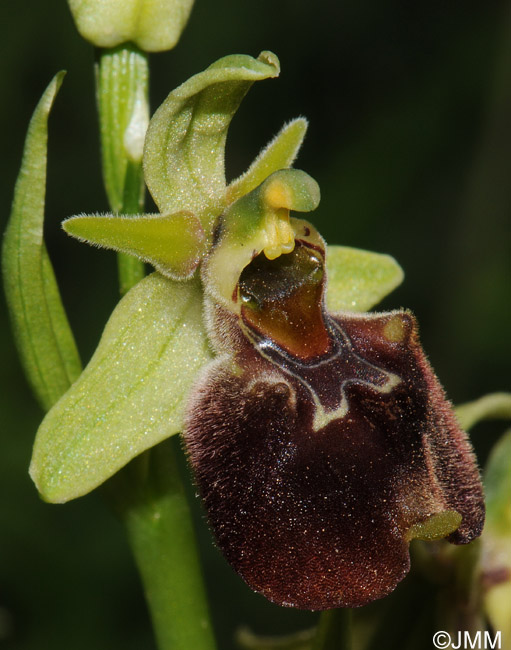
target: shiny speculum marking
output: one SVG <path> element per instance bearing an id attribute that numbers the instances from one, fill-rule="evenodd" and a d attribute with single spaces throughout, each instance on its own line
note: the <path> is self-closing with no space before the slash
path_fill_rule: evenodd
<path id="1" fill-rule="evenodd" d="M 324 312 L 321 298 L 323 274 L 322 254 L 301 244 L 292 254 L 281 256 L 278 260 L 269 262 L 262 255 L 244 270 L 240 277 L 239 288 L 242 304 L 241 313 L 244 333 L 264 358 L 299 381 L 308 391 L 315 407 L 313 422 L 313 430 L 318 431 L 334 420 L 345 417 L 350 407 L 345 388 L 350 384 L 363 384 L 377 392 L 388 393 L 401 382 L 399 376 L 364 360 L 354 353 L 349 339 L 340 326 Z M 403 332 L 403 325 L 394 318 L 387 327 L 392 326 L 394 331 Z"/>

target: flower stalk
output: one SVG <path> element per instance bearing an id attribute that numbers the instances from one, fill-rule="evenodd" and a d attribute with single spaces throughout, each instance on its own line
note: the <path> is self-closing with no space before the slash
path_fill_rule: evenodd
<path id="1" fill-rule="evenodd" d="M 311 650 L 352 650 L 351 636 L 352 616 L 352 609 L 334 609 L 325 611 L 321 614 L 316 634 Z"/>
<path id="2" fill-rule="evenodd" d="M 214 650 L 215 646 L 190 512 L 172 445 L 167 442 L 147 451 L 116 475 L 106 491 L 110 502 L 118 512 L 124 524 L 142 582 L 159 650 Z M 148 55 L 133 45 L 123 45 L 102 51 L 96 71 L 97 93 L 104 183 L 111 208 L 115 215 L 134 215 L 144 212 L 145 186 L 142 167 L 143 148 L 149 119 L 148 89 L 149 79 Z M 120 292 L 123 296 L 145 276 L 144 263 L 139 259 L 122 251 L 117 254 Z"/>
<path id="3" fill-rule="evenodd" d="M 131 215 L 143 212 L 145 189 L 142 168 L 143 146 L 149 118 L 148 90 L 149 78 L 148 55 L 133 45 L 125 44 L 114 48 L 102 50 L 96 70 L 97 99 L 99 116 L 103 175 L 105 187 L 111 210 L 116 214 Z M 144 276 L 144 267 L 142 262 L 133 257 L 120 253 L 118 257 L 118 266 L 121 296 Z"/>
<path id="4" fill-rule="evenodd" d="M 207 600 L 200 568 L 192 522 L 177 463 L 172 441 L 165 441 L 136 459 L 105 486 L 109 499 L 114 505 L 125 525 L 132 550 L 141 576 L 159 650 L 212 650 L 216 647 L 210 621 Z"/>

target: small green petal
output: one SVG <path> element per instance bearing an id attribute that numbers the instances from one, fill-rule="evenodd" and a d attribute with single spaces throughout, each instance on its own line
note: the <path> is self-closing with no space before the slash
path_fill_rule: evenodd
<path id="1" fill-rule="evenodd" d="M 261 152 L 244 174 L 232 181 L 227 190 L 227 203 L 230 204 L 256 188 L 270 175 L 279 170 L 291 167 L 299 151 L 306 133 L 308 122 L 303 118 L 298 118 L 285 125 L 270 143 Z"/>
<path id="2" fill-rule="evenodd" d="M 468 430 L 482 420 L 487 419 L 511 419 L 511 393 L 494 393 L 482 397 L 474 401 L 457 406 L 455 410 L 457 418 L 461 426 L 464 430 Z"/>
<path id="3" fill-rule="evenodd" d="M 102 483 L 137 455 L 181 430 L 184 404 L 188 391 L 198 372 L 211 358 L 202 321 L 202 295 L 197 282 L 175 283 L 156 273 L 142 280 L 121 300 L 108 322 L 98 347 L 90 362 L 78 380 L 46 416 L 38 431 L 34 447 L 30 473 L 43 498 L 52 502 L 64 502 L 87 493 Z"/>
<path id="4" fill-rule="evenodd" d="M 390 256 L 342 246 L 328 246 L 326 263 L 328 280 L 326 298 L 329 312 L 348 311 L 367 311 L 379 302 L 402 282 L 404 275 L 402 269 L 394 259 Z"/>
<path id="5" fill-rule="evenodd" d="M 186 279 L 191 276 L 205 253 L 205 236 L 200 222 L 192 213 L 180 212 L 172 215 L 122 216 L 81 216 L 73 217 L 63 222 L 63 228 L 69 234 L 83 241 L 132 255 L 151 264 L 162 274 L 173 279 Z"/>
<path id="6" fill-rule="evenodd" d="M 6 297 L 18 349 L 28 380 L 38 400 L 45 410 L 49 409 L 61 396 L 80 373 L 81 365 L 74 339 L 62 304 L 58 287 L 43 239 L 48 131 L 48 116 L 65 73 L 58 73 L 48 86 L 33 114 L 27 134 L 21 168 L 16 185 L 11 214 L 4 240 L 2 265 Z"/>
<path id="7" fill-rule="evenodd" d="M 254 81 L 279 76 L 279 64 L 276 55 L 264 51 L 257 59 L 243 55 L 235 55 L 222 58 L 204 71 L 191 78 L 170 94 L 151 119 L 146 138 L 144 156 L 144 170 L 146 183 L 161 213 L 168 213 L 189 209 L 200 218 L 207 235 L 211 235 L 214 221 L 224 208 L 226 186 L 224 164 L 224 150 L 228 127 L 241 101 Z"/>

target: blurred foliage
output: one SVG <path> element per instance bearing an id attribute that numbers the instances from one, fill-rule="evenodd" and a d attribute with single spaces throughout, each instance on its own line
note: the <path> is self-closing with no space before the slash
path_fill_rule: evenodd
<path id="1" fill-rule="evenodd" d="M 310 119 L 310 129 L 297 165 L 319 181 L 323 200 L 313 221 L 329 242 L 392 254 L 405 270 L 405 283 L 385 301 L 383 307 L 409 306 L 419 318 L 423 343 L 451 399 L 460 403 L 491 391 L 508 390 L 510 355 L 509 266 L 509 219 L 511 210 L 511 13 L 509 3 L 410 2 L 267 0 L 237 2 L 197 0 L 188 26 L 176 50 L 151 57 L 152 107 L 158 106 L 171 89 L 221 56 L 235 52 L 256 55 L 265 48 L 277 52 L 282 65 L 281 78 L 254 87 L 233 123 L 228 143 L 229 177 L 239 174 L 285 121 L 302 114 Z M 0 494 L 0 645 L 7 650 L 116 648 L 127 650 L 154 647 L 142 595 L 122 530 L 97 493 L 62 507 L 41 503 L 27 473 L 33 436 L 42 415 L 29 392 L 17 361 L 2 302 Z M 46 240 L 83 358 L 88 359 L 117 298 L 115 255 L 73 242 L 60 231 L 60 221 L 73 214 L 108 210 L 101 182 L 93 76 L 93 49 L 78 36 L 64 1 L 5 0 L 0 5 L 0 24 L 4 25 L 0 63 L 2 150 L 0 161 L 0 212 L 3 225 L 8 214 L 28 121 L 40 94 L 57 70 L 69 70 L 50 121 Z M 278 608 L 247 590 L 213 547 L 197 505 L 197 522 L 221 649 L 231 650 L 233 625 L 242 624 L 268 635 L 309 627 L 315 615 Z M 473 438 L 482 463 L 501 429 L 497 423 L 476 428 Z"/>

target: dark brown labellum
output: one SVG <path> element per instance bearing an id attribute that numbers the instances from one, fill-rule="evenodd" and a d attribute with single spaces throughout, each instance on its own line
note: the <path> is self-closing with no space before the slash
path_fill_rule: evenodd
<path id="1" fill-rule="evenodd" d="M 484 517 L 482 490 L 472 451 L 420 346 L 414 317 L 404 311 L 376 314 L 327 314 L 323 307 L 324 253 L 309 244 L 297 242 L 294 252 L 269 261 L 259 256 L 242 272 L 238 285 L 239 315 L 214 305 L 212 319 L 217 346 L 226 351 L 206 369 L 194 392 L 187 411 L 185 443 L 217 542 L 229 562 L 252 588 L 277 604 L 315 610 L 364 604 L 390 593 L 409 570 L 408 544 L 412 537 L 432 538 L 447 537 L 453 543 L 467 543 L 481 533 Z"/>

